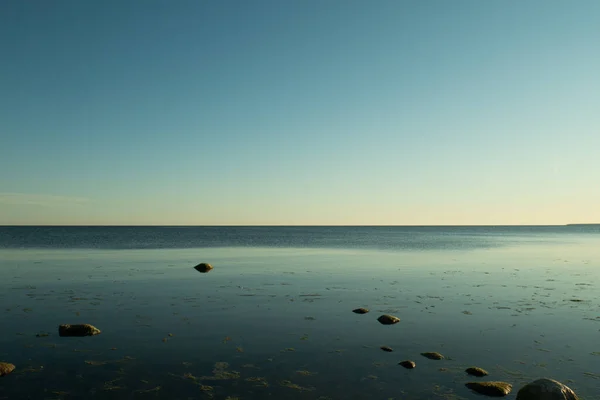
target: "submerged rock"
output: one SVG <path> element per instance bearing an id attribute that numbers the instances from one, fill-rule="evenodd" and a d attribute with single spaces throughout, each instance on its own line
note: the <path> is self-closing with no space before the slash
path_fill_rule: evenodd
<path id="1" fill-rule="evenodd" d="M 482 377 L 488 375 L 488 372 L 485 370 L 481 368 L 477 367 L 470 367 L 465 370 L 465 371 L 467 374 L 472 375 L 478 377 Z"/>
<path id="2" fill-rule="evenodd" d="M 399 365 L 403 366 L 403 367 L 408 369 L 412 369 L 416 367 L 416 363 L 413 361 L 410 360 L 400 361 Z"/>
<path id="3" fill-rule="evenodd" d="M 391 352 L 394 350 L 390 347 L 386 346 L 381 346 L 380 349 L 387 352 Z"/>
<path id="4" fill-rule="evenodd" d="M 68 324 L 64 324 L 59 326 L 59 336 L 63 337 L 68 336 L 91 336 L 96 335 L 102 332 L 97 328 L 92 325 L 88 324 L 78 324 L 72 325 Z"/>
<path id="5" fill-rule="evenodd" d="M 474 392 L 492 397 L 502 397 L 507 395 L 511 392 L 512 388 L 511 384 L 505 382 L 495 381 L 490 381 L 486 382 L 469 382 L 465 384 L 466 387 L 474 391 Z"/>
<path id="6" fill-rule="evenodd" d="M 357 314 L 365 314 L 369 312 L 369 310 L 365 308 L 361 308 L 363 307 L 355 309 L 352 311 Z"/>
<path id="7" fill-rule="evenodd" d="M 381 324 L 388 325 L 395 324 L 399 322 L 400 320 L 399 318 L 391 315 L 384 314 L 379 317 L 378 320 Z"/>
<path id="8" fill-rule="evenodd" d="M 578 396 L 567 386 L 555 380 L 543 378 L 534 381 L 521 388 L 517 394 L 517 400 L 579 400 Z"/>
<path id="9" fill-rule="evenodd" d="M 0 377 L 10 374 L 15 369 L 15 365 L 8 363 L 4 362 L 0 362 Z"/>
<path id="10" fill-rule="evenodd" d="M 421 353 L 421 355 L 429 359 L 436 360 L 440 360 L 444 359 L 444 356 L 442 354 L 435 352 L 423 352 L 425 353 Z"/>
<path id="11" fill-rule="evenodd" d="M 205 263 L 201 263 L 197 265 L 193 268 L 202 273 L 206 273 L 213 269 L 213 267 L 211 264 Z"/>

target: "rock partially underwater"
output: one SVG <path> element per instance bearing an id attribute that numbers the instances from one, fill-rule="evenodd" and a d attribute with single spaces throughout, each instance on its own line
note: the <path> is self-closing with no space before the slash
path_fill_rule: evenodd
<path id="1" fill-rule="evenodd" d="M 470 367 L 465 370 L 465 371 L 467 374 L 478 377 L 482 377 L 488 375 L 488 372 L 485 370 L 481 368 L 477 367 Z"/>
<path id="2" fill-rule="evenodd" d="M 88 324 L 77 324 L 73 325 L 69 324 L 64 324 L 59 326 L 59 336 L 64 337 L 70 337 L 74 336 L 78 337 L 87 336 L 93 336 L 101 333 L 101 331 L 97 328 L 92 325 Z"/>
<path id="3" fill-rule="evenodd" d="M 509 383 L 498 381 L 488 381 L 486 382 L 469 382 L 465 384 L 466 387 L 477 393 L 488 396 L 493 397 L 502 397 L 508 395 L 512 389 L 512 385 Z"/>
<path id="4" fill-rule="evenodd" d="M 383 315 L 381 315 L 378 319 L 379 322 L 384 325 L 390 325 L 398 323 L 400 320 L 399 318 L 391 315 L 385 314 Z"/>
<path id="5" fill-rule="evenodd" d="M 421 353 L 421 355 L 429 359 L 434 360 L 440 360 L 444 359 L 444 356 L 441 354 L 437 352 L 425 352 Z"/>
<path id="6" fill-rule="evenodd" d="M 365 314 L 369 312 L 370 311 L 366 308 L 361 307 L 353 310 L 352 311 L 357 314 Z"/>
<path id="7" fill-rule="evenodd" d="M 14 371 L 15 367 L 15 365 L 8 363 L 4 362 L 0 362 L 0 377 L 2 377 L 9 374 Z"/>
<path id="8" fill-rule="evenodd" d="M 517 394 L 516 400 L 579 400 L 579 397 L 567 386 L 555 380 L 543 378 L 534 381 L 521 388 Z"/>
<path id="9" fill-rule="evenodd" d="M 200 263 L 193 268 L 202 273 L 206 273 L 212 270 L 213 268 L 213 266 L 211 264 L 207 263 Z"/>

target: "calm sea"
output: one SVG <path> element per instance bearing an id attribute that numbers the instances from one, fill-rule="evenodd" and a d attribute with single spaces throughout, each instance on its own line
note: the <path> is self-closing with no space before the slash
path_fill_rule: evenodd
<path id="1" fill-rule="evenodd" d="M 477 379 L 464 374 L 465 367 L 480 366 L 489 372 L 488 380 L 502 380 L 514 384 L 511 400 L 522 385 L 541 376 L 556 379 L 568 385 L 585 399 L 597 399 L 600 387 L 600 226 L 550 226 L 542 227 L 0 227 L 0 360 L 17 365 L 14 373 L 0 378 L 0 399 L 236 399 L 481 399 L 464 385 Z M 57 326 L 66 323 L 91 323 L 103 331 L 99 336 L 79 338 L 58 337 Z M 386 312 L 402 319 L 391 327 L 378 324 L 377 318 Z M 192 268 L 201 261 L 213 264 L 215 270 L 203 275 Z M 444 360 L 428 360 L 421 352 L 442 352 Z M 410 371 L 398 365 L 403 360 L 415 360 L 417 367 Z M 360 316 L 351 311 L 366 306 L 371 312 Z M 392 352 L 381 351 L 380 346 L 391 346 Z"/>

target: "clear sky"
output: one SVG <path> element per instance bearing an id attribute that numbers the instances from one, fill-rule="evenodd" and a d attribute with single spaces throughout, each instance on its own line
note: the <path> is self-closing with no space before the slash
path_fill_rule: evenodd
<path id="1" fill-rule="evenodd" d="M 271 224 L 560 224 L 574 222 L 600 222 L 600 0 L 452 0 L 235 0 L 102 0 L 3 0 L 0 9 L 0 224 L 166 224 L 170 225 Z"/>

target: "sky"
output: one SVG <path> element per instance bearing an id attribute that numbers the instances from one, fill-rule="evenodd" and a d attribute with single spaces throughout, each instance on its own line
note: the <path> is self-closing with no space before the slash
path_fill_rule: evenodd
<path id="1" fill-rule="evenodd" d="M 3 0 L 0 15 L 0 224 L 101 225 L 496 225 L 600 222 L 600 0 L 526 0 L 374 0 L 219 0 L 94 0 Z"/>

